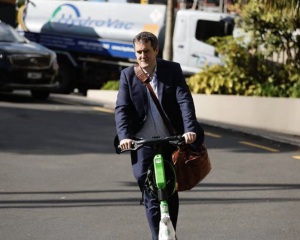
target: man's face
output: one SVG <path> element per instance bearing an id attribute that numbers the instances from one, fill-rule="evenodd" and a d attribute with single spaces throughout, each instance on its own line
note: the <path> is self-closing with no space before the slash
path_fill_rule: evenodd
<path id="1" fill-rule="evenodd" d="M 158 46 L 156 50 L 153 49 L 151 45 L 151 43 L 150 41 L 146 43 L 139 42 L 135 42 L 135 52 L 137 60 L 141 68 L 145 69 L 148 73 L 150 70 L 150 72 L 154 70 L 156 62 L 156 57 L 158 53 Z"/>

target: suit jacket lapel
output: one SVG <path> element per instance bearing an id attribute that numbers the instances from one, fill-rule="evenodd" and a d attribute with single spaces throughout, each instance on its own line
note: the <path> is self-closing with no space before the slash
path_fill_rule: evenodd
<path id="1" fill-rule="evenodd" d="M 137 83 L 139 87 L 138 89 L 139 99 L 142 99 L 145 112 L 147 113 L 148 109 L 148 102 L 146 85 L 143 83 L 135 76 L 134 81 L 138 82 L 140 83 Z"/>
<path id="2" fill-rule="evenodd" d="M 161 62 L 158 58 L 156 61 L 157 61 L 157 86 L 158 98 L 161 104 L 162 100 L 163 94 L 163 87 L 164 85 L 162 80 L 165 76 L 164 77 L 163 67 Z"/>

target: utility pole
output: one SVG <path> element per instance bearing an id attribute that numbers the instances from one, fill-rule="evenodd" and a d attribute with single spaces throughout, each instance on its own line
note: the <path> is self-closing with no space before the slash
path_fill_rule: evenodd
<path id="1" fill-rule="evenodd" d="M 163 53 L 163 59 L 167 60 L 172 61 L 173 57 L 173 43 L 172 45 L 173 40 L 173 36 L 174 18 L 174 0 L 168 0 L 167 3 L 167 7 L 166 24 L 165 37 Z"/>

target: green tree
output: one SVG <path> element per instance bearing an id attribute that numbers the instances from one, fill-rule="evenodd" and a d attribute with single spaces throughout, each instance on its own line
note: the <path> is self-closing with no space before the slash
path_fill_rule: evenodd
<path id="1" fill-rule="evenodd" d="M 187 81 L 193 93 L 219 94 L 250 95 L 260 96 L 287 97 L 300 97 L 300 34 L 296 33 L 300 26 L 300 22 L 298 17 L 290 15 L 285 15 L 278 11 L 269 11 L 266 7 L 265 3 L 258 3 L 258 1 L 253 1 L 243 8 L 240 14 L 242 21 L 237 23 L 247 35 L 241 34 L 241 38 L 233 38 L 232 36 L 224 38 L 210 38 L 209 43 L 215 46 L 220 56 L 223 56 L 224 65 L 208 67 L 201 72 L 193 76 Z M 281 53 L 285 53 L 286 57 L 278 59 Z M 278 53 L 275 59 L 273 53 Z"/>
<path id="2" fill-rule="evenodd" d="M 263 0 L 266 4 L 268 6 L 274 9 L 280 9 L 293 10 L 295 14 L 299 14 L 300 0 Z"/>
<path id="3" fill-rule="evenodd" d="M 275 11 L 279 10 L 285 13 L 286 14 L 291 15 L 295 17 L 300 15 L 300 0 L 258 0 L 258 2 L 264 3 L 266 7 L 272 10 L 276 10 Z"/>

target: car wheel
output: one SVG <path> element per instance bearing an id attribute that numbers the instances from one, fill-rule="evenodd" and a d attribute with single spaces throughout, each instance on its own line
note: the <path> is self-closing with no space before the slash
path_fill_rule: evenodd
<path id="1" fill-rule="evenodd" d="M 74 89 L 75 83 L 74 85 L 74 80 L 73 73 L 74 69 L 65 66 L 61 66 L 59 72 L 58 78 L 59 86 L 58 93 L 67 94 L 71 93 Z"/>
<path id="2" fill-rule="evenodd" d="M 41 100 L 45 100 L 49 98 L 50 94 L 49 92 L 45 91 L 32 90 L 31 93 L 31 94 L 34 99 Z"/>

